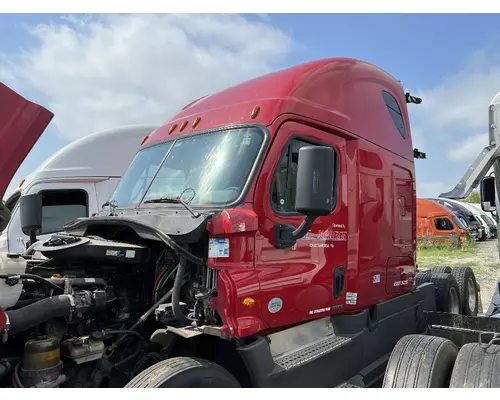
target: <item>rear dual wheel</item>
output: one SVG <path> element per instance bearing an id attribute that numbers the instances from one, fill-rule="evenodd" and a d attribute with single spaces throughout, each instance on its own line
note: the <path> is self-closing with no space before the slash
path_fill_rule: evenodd
<path id="1" fill-rule="evenodd" d="M 479 303 L 479 296 L 476 279 L 472 269 L 469 267 L 454 267 L 451 273 L 455 278 L 458 285 L 461 303 L 461 313 L 465 315 L 474 316 L 478 315 Z"/>
<path id="2" fill-rule="evenodd" d="M 460 314 L 461 307 L 461 303 L 459 291 L 459 287 L 455 278 L 452 274 L 446 273 L 437 273 L 431 275 L 430 281 L 436 286 L 436 307 L 437 311 L 456 314 Z"/>
<path id="3" fill-rule="evenodd" d="M 454 309 L 453 313 L 457 313 L 455 305 L 456 300 L 451 298 L 456 297 L 454 290 L 458 290 L 459 304 L 459 313 L 471 316 L 477 316 L 479 308 L 479 298 L 478 287 L 473 270 L 469 267 L 458 267 L 440 266 L 432 269 L 430 277 L 427 271 L 425 276 L 426 282 L 434 282 L 436 286 L 442 285 L 449 286 L 449 293 L 447 297 L 440 293 L 440 305 L 437 305 L 438 311 L 447 312 L 451 312 L 450 307 Z M 447 283 L 444 274 L 452 275 L 457 285 L 453 290 L 454 283 Z M 422 275 L 420 282 L 424 277 Z M 449 301 L 445 298 L 448 297 Z M 432 278 L 434 276 L 437 278 Z M 440 291 L 438 287 L 438 292 Z"/>

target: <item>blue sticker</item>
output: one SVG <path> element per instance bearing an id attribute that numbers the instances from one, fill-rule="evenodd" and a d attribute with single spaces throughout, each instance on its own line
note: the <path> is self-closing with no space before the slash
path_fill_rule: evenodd
<path id="1" fill-rule="evenodd" d="M 276 313 L 281 310 L 281 309 L 283 305 L 283 301 L 279 298 L 276 297 L 271 299 L 268 304 L 268 309 L 270 313 Z"/>
<path id="2" fill-rule="evenodd" d="M 229 239 L 210 239 L 209 242 L 209 255 L 208 253 L 209 258 L 225 258 L 229 257 Z"/>

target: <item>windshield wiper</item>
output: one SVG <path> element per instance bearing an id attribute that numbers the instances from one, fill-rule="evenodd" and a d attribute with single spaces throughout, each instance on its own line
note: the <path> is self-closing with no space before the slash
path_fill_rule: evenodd
<path id="1" fill-rule="evenodd" d="M 200 214 L 194 210 L 184 201 L 179 197 L 161 197 L 159 198 L 151 199 L 143 202 L 146 203 L 164 203 L 177 204 L 181 204 L 192 214 L 194 218 L 199 218 Z"/>

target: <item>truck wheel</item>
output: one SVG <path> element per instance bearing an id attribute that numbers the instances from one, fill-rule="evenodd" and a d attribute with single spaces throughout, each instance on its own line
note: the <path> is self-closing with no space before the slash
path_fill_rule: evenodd
<path id="1" fill-rule="evenodd" d="M 448 386 L 453 367 L 458 351 L 454 343 L 449 340 L 440 337 L 421 335 L 406 335 L 400 339 L 391 353 L 386 370 L 382 386 L 384 388 L 444 388 Z"/>
<path id="2" fill-rule="evenodd" d="M 442 312 L 447 312 L 455 314 L 460 314 L 460 301 L 459 288 L 456 279 L 452 274 L 446 273 L 438 273 L 432 275 L 430 281 L 433 282 L 436 288 L 436 310 Z"/>
<path id="3" fill-rule="evenodd" d="M 216 364 L 207 360 L 185 357 L 176 357 L 161 361 L 144 370 L 130 381 L 125 387 L 128 388 L 190 388 L 237 388 L 241 387 L 239 383 L 228 371 Z"/>
<path id="4" fill-rule="evenodd" d="M 434 274 L 443 273 L 450 273 L 452 272 L 452 268 L 449 266 L 438 266 L 431 269 Z"/>
<path id="5" fill-rule="evenodd" d="M 144 370 L 130 381 L 125 387 L 128 388 L 237 388 L 241 387 L 239 383 L 228 371 L 216 364 L 209 361 L 195 358 L 181 357 L 176 357 L 161 361 Z"/>
<path id="6" fill-rule="evenodd" d="M 486 349 L 482 349 L 479 343 L 468 343 L 461 348 L 458 354 L 451 377 L 450 384 L 450 388 L 500 388 L 500 345 L 492 345 Z"/>
<path id="7" fill-rule="evenodd" d="M 416 273 L 415 280 L 415 284 L 416 286 L 420 286 L 422 284 L 430 281 L 432 275 L 432 271 L 420 271 Z"/>
<path id="8" fill-rule="evenodd" d="M 452 274 L 457 281 L 461 303 L 461 311 L 464 315 L 475 316 L 477 315 L 479 306 L 479 297 L 477 288 L 477 284 L 473 270 L 469 267 L 454 267 L 452 270 Z"/>

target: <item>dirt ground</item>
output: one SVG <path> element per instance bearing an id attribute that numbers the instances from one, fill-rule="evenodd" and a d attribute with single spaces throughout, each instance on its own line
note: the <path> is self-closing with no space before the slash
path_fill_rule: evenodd
<path id="1" fill-rule="evenodd" d="M 447 256 L 433 256 L 425 257 L 422 265 L 418 268 L 430 267 L 439 265 L 460 266 L 468 266 L 473 269 L 477 280 L 481 289 L 481 296 L 483 307 L 485 313 L 494 291 L 496 281 L 500 279 L 500 267 L 498 247 L 498 242 L 495 238 L 484 242 L 477 242 L 477 250 L 469 254 L 461 254 L 459 257 L 451 255 Z"/>

